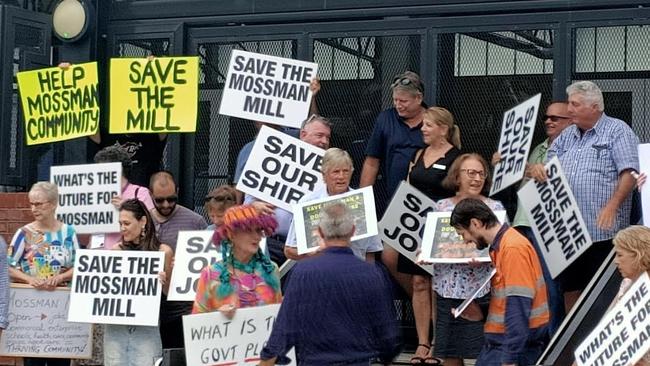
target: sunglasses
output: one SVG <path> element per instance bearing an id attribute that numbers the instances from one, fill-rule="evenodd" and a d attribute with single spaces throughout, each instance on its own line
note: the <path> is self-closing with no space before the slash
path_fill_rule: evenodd
<path id="1" fill-rule="evenodd" d="M 153 199 L 157 204 L 161 204 L 165 202 L 166 201 L 171 204 L 177 203 L 178 197 L 177 195 L 171 195 L 173 196 L 163 197 L 157 197 Z"/>
<path id="2" fill-rule="evenodd" d="M 545 121 L 548 119 L 549 119 L 553 122 L 558 122 L 561 120 L 565 119 L 569 119 L 570 117 L 561 116 L 553 115 L 543 115 L 543 121 Z"/>
<path id="3" fill-rule="evenodd" d="M 235 198 L 234 197 L 224 196 L 206 196 L 204 200 L 205 203 L 212 201 L 219 202 L 234 202 L 235 200 Z"/>

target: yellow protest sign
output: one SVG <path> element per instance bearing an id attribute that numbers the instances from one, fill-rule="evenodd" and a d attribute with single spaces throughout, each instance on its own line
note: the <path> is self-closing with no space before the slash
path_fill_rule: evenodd
<path id="1" fill-rule="evenodd" d="M 198 57 L 167 57 L 169 58 L 137 59 L 127 59 L 123 58 L 111 59 L 110 69 L 110 133 L 155 133 L 178 132 L 194 132 L 196 128 L 198 93 Z"/>
<path id="2" fill-rule="evenodd" d="M 18 84 L 25 123 L 25 133 L 27 145 L 32 145 L 66 140 L 97 133 L 99 125 L 99 115 L 100 111 L 98 89 L 97 62 L 93 62 L 62 68 L 54 67 L 17 73 Z"/>

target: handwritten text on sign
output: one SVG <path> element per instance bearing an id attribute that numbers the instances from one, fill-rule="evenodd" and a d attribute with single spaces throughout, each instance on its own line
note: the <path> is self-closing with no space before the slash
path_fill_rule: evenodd
<path id="1" fill-rule="evenodd" d="M 318 185 L 322 184 L 321 163 L 324 151 L 281 132 L 268 127 L 263 126 L 258 135 L 248 160 L 236 188 L 261 200 L 271 203 L 280 208 L 290 211 L 293 204 L 299 201 L 306 193 L 313 192 Z"/>
<path id="2" fill-rule="evenodd" d="M 545 167 L 548 179 L 544 182 L 529 181 L 518 192 L 519 199 L 527 215 L 547 266 L 552 277 L 556 277 L 570 264 L 574 261 L 591 245 L 592 241 L 569 185 L 563 173 L 558 158 L 554 157 Z"/>
<path id="3" fill-rule="evenodd" d="M 198 57 L 169 57 L 167 58 L 141 59 L 111 59 L 110 116 L 110 133 L 128 133 L 147 132 L 151 133 L 174 132 L 194 132 L 196 128 L 198 93 Z"/>
<path id="4" fill-rule="evenodd" d="M 237 50 L 233 50 L 220 108 L 220 114 L 299 128 L 308 113 L 312 95 L 309 87 L 311 79 L 316 77 L 318 65 L 313 63 L 253 53 Z"/>
<path id="5" fill-rule="evenodd" d="M 515 183 L 522 179 L 525 172 L 526 164 L 531 145 L 541 97 L 540 93 L 518 105 L 512 109 L 505 112 L 504 115 L 498 150 L 501 156 L 501 160 L 495 167 L 493 180 L 490 192 L 490 196 Z"/>
<path id="6" fill-rule="evenodd" d="M 78 250 L 75 264 L 72 287 L 70 309 L 68 316 L 68 321 L 111 324 L 138 325 L 157 326 L 162 288 L 158 275 L 164 268 L 164 252 L 158 252 L 103 250 Z"/>
<path id="7" fill-rule="evenodd" d="M 427 214 L 435 210 L 435 203 L 425 195 L 415 188 L 402 180 L 379 224 L 379 229 L 382 241 L 389 245 L 413 262 L 416 262 L 416 253 L 421 245 Z M 421 267 L 432 274 L 432 266 L 428 265 L 421 265 Z"/>
<path id="8" fill-rule="evenodd" d="M 31 145 L 66 140 L 83 136 L 93 135 L 98 131 L 100 109 L 99 104 L 97 62 L 83 64 L 75 65 L 66 69 L 55 67 L 32 71 L 19 72 L 17 76 L 25 123 L 25 133 L 27 145 Z"/>
<path id="9" fill-rule="evenodd" d="M 202 365 L 257 365 L 260 360 L 260 353 L 271 332 L 281 304 L 262 306 L 238 309 L 232 319 L 227 318 L 219 312 L 215 312 L 183 316 L 183 326 L 186 360 L 187 365 L 197 366 Z M 292 359 L 291 365 L 295 365 L 295 355 L 291 354 L 287 356 Z"/>
<path id="10" fill-rule="evenodd" d="M 650 280 L 645 271 L 627 291 L 614 307 L 604 316 L 598 325 L 575 350 L 575 359 L 578 365 L 601 366 L 624 366 L 636 364 L 650 349 Z"/>
<path id="11" fill-rule="evenodd" d="M 119 232 L 118 211 L 111 202 L 112 198 L 120 194 L 122 167 L 120 163 L 104 163 L 100 164 L 93 164 L 62 166 L 52 166 L 50 181 L 58 186 L 58 205 L 56 213 L 59 220 L 75 227 L 78 234 Z"/>
<path id="12" fill-rule="evenodd" d="M 69 288 L 58 288 L 54 291 L 40 291 L 26 285 L 12 284 L 9 301 L 8 326 L 2 333 L 0 341 L 0 354 L 7 356 L 22 357 L 30 357 L 90 358 L 92 350 L 92 326 L 88 324 L 80 324 L 70 323 L 66 321 L 69 303 Z"/>

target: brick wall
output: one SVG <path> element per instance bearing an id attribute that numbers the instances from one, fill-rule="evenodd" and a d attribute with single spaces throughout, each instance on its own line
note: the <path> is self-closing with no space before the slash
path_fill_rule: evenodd
<path id="1" fill-rule="evenodd" d="M 0 193 L 0 234 L 8 244 L 16 230 L 27 223 L 33 221 L 33 217 L 30 210 L 27 193 Z M 17 359 L 4 357 L 0 357 L 0 365 L 22 365 L 22 359 Z"/>

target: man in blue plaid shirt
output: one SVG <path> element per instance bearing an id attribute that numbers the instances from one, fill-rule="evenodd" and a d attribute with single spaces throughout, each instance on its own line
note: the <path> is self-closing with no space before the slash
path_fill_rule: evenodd
<path id="1" fill-rule="evenodd" d="M 604 104 L 601 90 L 595 83 L 588 81 L 580 81 L 567 86 L 568 102 L 568 113 L 573 124 L 565 129 L 559 137 L 555 139 L 548 151 L 547 160 L 557 156 L 569 183 L 593 242 L 590 248 L 559 275 L 560 283 L 564 292 L 566 311 L 569 311 L 613 247 L 612 239 L 617 231 L 629 226 L 632 201 L 631 193 L 635 185 L 635 179 L 631 172 L 639 172 L 638 146 L 639 139 L 627 123 L 621 120 L 607 116 L 604 112 Z M 532 176 L 539 180 L 545 179 L 544 167 L 536 166 Z"/>

